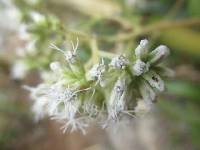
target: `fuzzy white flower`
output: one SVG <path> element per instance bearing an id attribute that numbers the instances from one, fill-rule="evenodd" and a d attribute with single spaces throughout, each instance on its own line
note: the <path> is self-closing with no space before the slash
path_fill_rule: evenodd
<path id="1" fill-rule="evenodd" d="M 139 59 L 137 60 L 136 61 L 132 68 L 132 71 L 134 75 L 139 76 L 145 72 L 148 71 L 148 64 L 146 64 L 142 61 Z"/>
<path id="2" fill-rule="evenodd" d="M 151 52 L 149 57 L 150 57 L 149 63 L 152 64 L 157 64 L 158 63 L 165 58 L 170 54 L 170 52 L 168 48 L 168 47 L 165 46 L 165 45 L 161 45 L 159 46 L 154 50 Z"/>
<path id="3" fill-rule="evenodd" d="M 43 96 L 41 97 L 40 97 L 36 100 L 34 102 L 32 107 L 32 111 L 34 114 L 34 119 L 36 122 L 44 118 L 45 116 L 46 114 L 47 116 L 47 112 L 45 108 L 45 106 L 46 108 L 49 102 L 49 99 L 47 97 Z"/>
<path id="4" fill-rule="evenodd" d="M 116 69 L 125 69 L 125 68 L 128 64 L 129 62 L 125 55 L 120 55 L 118 56 L 113 58 L 110 63 L 109 65 Z"/>
<path id="5" fill-rule="evenodd" d="M 75 46 L 74 44 L 71 40 L 72 50 L 65 51 L 57 47 L 56 45 L 52 44 L 51 43 L 50 48 L 52 48 L 61 52 L 64 54 L 65 58 L 66 59 L 68 63 L 73 64 L 76 62 L 76 55 L 79 43 L 79 41 L 77 37 L 77 42 Z"/>
<path id="6" fill-rule="evenodd" d="M 34 87 L 26 86 L 26 85 L 22 87 L 27 90 L 31 93 L 30 96 L 31 98 L 35 100 L 40 97 L 46 94 L 47 90 L 49 89 L 49 85 L 47 84 L 40 84 L 36 87 Z"/>
<path id="7" fill-rule="evenodd" d="M 67 110 L 71 105 L 70 101 L 74 101 L 77 97 L 77 95 L 72 89 L 68 88 L 63 88 L 62 86 L 58 85 L 52 85 L 48 91 L 47 96 L 50 100 L 51 99 L 53 104 L 51 104 L 49 105 L 49 109 L 50 115 L 52 115 L 56 114 L 60 112 L 59 107 L 60 109 L 60 105 L 63 105 L 64 107 L 65 112 L 69 114 L 69 117 L 71 112 Z"/>
<path id="8" fill-rule="evenodd" d="M 135 54 L 138 59 L 140 59 L 146 55 L 147 55 L 148 51 L 148 47 L 149 43 L 147 39 L 143 39 L 145 40 L 141 40 L 139 45 L 138 46 L 135 50 Z"/>
<path id="9" fill-rule="evenodd" d="M 126 93 L 127 89 L 126 85 L 126 81 L 124 77 L 122 77 L 118 79 L 115 84 L 111 93 L 110 100 L 109 98 L 108 105 L 108 116 L 109 114 L 108 118 L 113 118 L 111 119 L 117 120 L 118 118 L 119 113 L 125 110 L 126 98 Z"/>
<path id="10" fill-rule="evenodd" d="M 106 65 L 104 63 L 103 58 L 102 61 L 100 64 L 95 64 L 89 71 L 87 75 L 88 80 L 97 80 L 97 84 L 99 81 L 101 86 L 102 86 L 106 85 L 105 84 L 103 80 L 103 76 L 106 71 Z"/>
<path id="11" fill-rule="evenodd" d="M 85 123 L 85 122 L 84 118 L 75 118 L 73 119 L 69 119 L 71 120 L 65 119 L 67 120 L 61 120 L 65 123 L 64 124 L 61 128 L 61 131 L 62 129 L 64 134 L 70 127 L 72 129 L 70 130 L 71 132 L 79 130 L 85 135 L 86 133 L 85 127 L 86 128 L 88 127 L 88 123 Z"/>
<path id="12" fill-rule="evenodd" d="M 98 121 L 102 122 L 104 127 L 111 125 L 112 123 L 149 112 L 152 108 L 156 95 L 156 91 L 164 91 L 164 83 L 160 76 L 164 75 L 169 71 L 157 64 L 168 55 L 169 50 L 164 46 L 160 46 L 148 54 L 148 42 L 146 39 L 141 41 L 139 46 L 135 49 L 135 60 L 131 62 L 125 55 L 120 55 L 112 59 L 109 65 L 104 63 L 103 59 L 99 63 L 94 65 L 91 69 L 87 70 L 79 60 L 76 52 L 78 45 L 78 39 L 75 47 L 72 42 L 72 50 L 64 51 L 52 44 L 51 47 L 63 53 L 68 64 L 65 67 L 58 62 L 51 62 L 50 67 L 51 71 L 46 71 L 49 77 L 44 77 L 44 82 L 35 88 L 28 88 L 35 103 L 32 108 L 38 119 L 42 118 L 46 115 L 57 121 L 64 122 L 62 128 L 64 133 L 68 129 L 72 131 L 77 130 L 81 130 L 85 134 L 85 128 L 94 121 Z M 113 69 L 124 69 L 119 71 L 113 71 Z M 135 100 L 138 100 L 135 108 Z"/>
<path id="13" fill-rule="evenodd" d="M 154 71 L 150 71 L 148 72 L 143 76 L 146 81 L 148 81 L 149 84 L 153 87 L 157 89 L 157 90 L 162 92 L 163 91 L 164 91 L 165 86 L 163 81 L 159 75 L 155 72 Z"/>

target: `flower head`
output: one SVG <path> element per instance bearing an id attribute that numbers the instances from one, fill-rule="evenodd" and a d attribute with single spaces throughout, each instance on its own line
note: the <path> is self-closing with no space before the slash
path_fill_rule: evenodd
<path id="1" fill-rule="evenodd" d="M 77 42 L 75 46 L 74 44 L 71 40 L 72 50 L 69 50 L 65 52 L 65 51 L 57 47 L 57 46 L 53 44 L 52 43 L 50 47 L 63 53 L 65 57 L 65 59 L 66 59 L 68 63 L 73 64 L 76 62 L 76 54 L 79 42 L 78 38 L 77 37 Z"/>
<path id="2" fill-rule="evenodd" d="M 103 81 L 103 76 L 106 71 L 106 65 L 104 63 L 103 58 L 100 64 L 95 64 L 89 71 L 87 75 L 87 78 L 90 80 L 96 80 L 98 84 L 98 82 L 101 82 L 99 83 L 103 85 L 104 84 Z"/>
<path id="3" fill-rule="evenodd" d="M 109 117 L 107 118 L 111 118 L 115 120 L 119 118 L 118 117 L 119 113 L 123 111 L 124 110 L 125 110 L 126 97 L 126 93 L 127 89 L 126 81 L 125 77 L 120 77 L 116 82 L 112 90 L 110 98 L 108 102 L 108 111 Z"/>
<path id="4" fill-rule="evenodd" d="M 125 68 L 128 64 L 129 62 L 125 55 L 120 55 L 118 56 L 113 58 L 110 63 L 109 65 L 116 69 L 125 69 Z"/>
<path id="5" fill-rule="evenodd" d="M 156 98 L 156 93 L 159 91 L 163 91 L 165 86 L 162 77 L 166 75 L 169 70 L 164 67 L 159 66 L 159 64 L 169 53 L 169 49 L 164 46 L 160 46 L 151 52 L 149 52 L 148 46 L 148 42 L 146 39 L 141 41 L 137 49 L 136 47 L 134 60 L 129 59 L 124 55 L 120 55 L 112 59 L 109 64 L 106 64 L 103 59 L 99 63 L 94 65 L 90 70 L 84 67 L 82 63 L 78 63 L 78 56 L 76 52 L 78 44 L 78 39 L 76 46 L 72 45 L 73 50 L 66 51 L 66 52 L 53 45 L 51 47 L 60 51 L 64 54 L 67 61 L 67 65 L 63 65 L 59 62 L 55 61 L 50 63 L 51 72 L 49 72 L 49 77 L 44 77 L 44 81 L 38 86 L 34 88 L 30 87 L 26 87 L 31 93 L 31 97 L 34 101 L 33 109 L 38 119 L 48 116 L 64 124 L 62 128 L 64 133 L 68 128 L 72 131 L 77 130 L 81 130 L 84 134 L 86 133 L 85 129 L 94 121 L 104 122 L 102 123 L 107 126 L 110 122 L 114 122 L 124 120 L 121 118 L 132 118 L 149 112 L 152 108 Z M 104 84 L 105 81 L 109 83 Z"/>

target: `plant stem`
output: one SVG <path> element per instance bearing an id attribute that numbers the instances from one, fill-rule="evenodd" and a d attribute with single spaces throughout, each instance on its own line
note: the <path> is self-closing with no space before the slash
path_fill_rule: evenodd
<path id="1" fill-rule="evenodd" d="M 100 49 L 99 54 L 100 56 L 106 58 L 113 59 L 111 58 L 116 57 L 116 54 L 109 52 L 101 50 Z"/>

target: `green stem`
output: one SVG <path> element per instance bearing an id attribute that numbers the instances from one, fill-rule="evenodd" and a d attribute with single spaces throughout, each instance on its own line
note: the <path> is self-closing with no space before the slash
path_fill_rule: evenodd
<path id="1" fill-rule="evenodd" d="M 100 50 L 99 53 L 100 56 L 105 58 L 112 59 L 114 57 L 116 57 L 116 54 L 109 52 Z"/>

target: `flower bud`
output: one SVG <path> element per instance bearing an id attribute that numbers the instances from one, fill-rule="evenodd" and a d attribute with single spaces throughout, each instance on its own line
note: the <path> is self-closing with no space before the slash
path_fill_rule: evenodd
<path id="1" fill-rule="evenodd" d="M 136 61 L 132 68 L 132 73 L 137 76 L 139 76 L 148 70 L 148 65 L 147 65 L 142 61 L 140 59 L 136 60 Z"/>
<path id="2" fill-rule="evenodd" d="M 74 64 L 76 61 L 76 54 L 71 51 L 69 51 L 65 52 L 64 56 L 65 54 L 65 59 L 67 60 L 69 64 Z"/>
<path id="3" fill-rule="evenodd" d="M 109 117 L 110 117 L 115 120 L 116 120 L 118 115 L 121 111 L 125 110 L 126 97 L 127 93 L 127 89 L 125 77 L 120 77 L 116 82 L 111 93 L 110 100 L 109 98 L 108 105 L 108 109 Z"/>
<path id="4" fill-rule="evenodd" d="M 128 65 L 129 62 L 127 58 L 123 55 L 120 55 L 112 59 L 109 65 L 116 69 L 125 69 L 126 65 Z"/>
<path id="5" fill-rule="evenodd" d="M 149 59 L 149 63 L 152 64 L 156 64 L 163 60 L 164 58 L 168 56 L 170 52 L 168 47 L 165 46 L 165 45 L 161 45 L 158 47 L 150 53 Z"/>
<path id="6" fill-rule="evenodd" d="M 146 81 L 148 81 L 149 84 L 153 87 L 160 91 L 163 91 L 164 89 L 164 82 L 163 81 L 157 73 L 153 71 L 150 71 L 145 74 L 143 76 Z"/>
<path id="7" fill-rule="evenodd" d="M 139 45 L 138 46 L 135 50 L 135 52 L 136 58 L 141 59 L 147 55 L 148 51 L 148 47 L 149 43 L 147 39 L 143 39 L 145 40 L 141 40 Z"/>
<path id="8" fill-rule="evenodd" d="M 106 66 L 103 64 L 96 64 L 89 70 L 88 75 L 89 80 L 101 80 L 102 76 L 106 70 Z"/>

